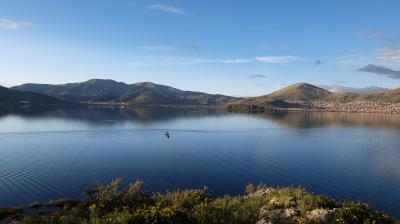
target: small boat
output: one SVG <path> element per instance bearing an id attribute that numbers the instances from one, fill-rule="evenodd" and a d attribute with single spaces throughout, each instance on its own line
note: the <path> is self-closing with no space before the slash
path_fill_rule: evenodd
<path id="1" fill-rule="evenodd" d="M 170 133 L 167 131 L 165 134 L 166 137 L 169 138 L 170 138 Z"/>

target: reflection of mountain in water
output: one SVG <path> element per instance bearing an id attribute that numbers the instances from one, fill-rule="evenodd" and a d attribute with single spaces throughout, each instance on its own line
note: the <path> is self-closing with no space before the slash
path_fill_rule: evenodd
<path id="1" fill-rule="evenodd" d="M 74 121 L 81 121 L 97 125 L 102 124 L 108 124 L 109 125 L 121 122 L 130 121 L 145 123 L 162 122 L 180 118 L 201 117 L 220 115 L 233 115 L 230 113 L 225 113 L 215 109 L 197 108 L 181 108 L 159 107 L 89 107 L 83 106 L 81 107 L 74 107 L 51 109 L 20 109 L 6 110 L 0 109 L 0 119 L 4 116 L 11 114 L 21 116 L 25 118 L 58 118 Z M 245 116 L 254 116 L 278 123 L 280 125 L 291 128 L 311 128 L 334 127 L 359 126 L 362 127 L 375 127 L 396 129 L 400 129 L 400 115 L 364 113 L 325 112 L 291 112 L 284 111 L 280 112 L 274 112 L 259 114 L 250 114 Z"/>
<path id="2" fill-rule="evenodd" d="M 335 127 L 333 126 L 342 127 L 350 126 L 373 127 L 380 127 L 396 129 L 400 129 L 400 116 L 398 115 L 385 114 L 367 113 L 355 113 L 333 112 L 275 112 L 271 113 L 267 113 L 256 115 L 261 117 L 278 123 L 287 127 L 294 128 L 310 128 Z"/>
<path id="3" fill-rule="evenodd" d="M 0 118 L 7 115 L 11 114 L 29 118 L 58 118 L 81 121 L 91 123 L 102 124 L 106 123 L 111 124 L 126 121 L 132 121 L 146 123 L 166 121 L 182 117 L 199 117 L 219 114 L 215 109 L 193 108 L 179 108 L 157 107 L 87 107 L 83 106 L 81 107 L 59 108 L 50 110 L 40 109 L 32 109 L 26 110 L 22 109 L 18 110 L 0 110 Z"/>

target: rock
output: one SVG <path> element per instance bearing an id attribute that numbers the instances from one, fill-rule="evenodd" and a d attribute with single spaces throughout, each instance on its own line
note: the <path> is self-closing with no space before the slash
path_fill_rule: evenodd
<path id="1" fill-rule="evenodd" d="M 267 205 L 263 205 L 260 209 L 259 211 L 259 215 L 262 217 L 267 216 L 267 215 L 269 212 L 268 206 Z"/>
<path id="2" fill-rule="evenodd" d="M 274 224 L 270 221 L 268 221 L 264 219 L 262 219 L 258 221 L 257 224 Z"/>
<path id="3" fill-rule="evenodd" d="M 336 208 L 332 209 L 315 209 L 306 213 L 306 218 L 311 221 L 320 221 L 324 222 L 333 219 L 336 213 L 340 211 L 340 209 Z"/>
<path id="4" fill-rule="evenodd" d="M 297 211 L 292 208 L 288 208 L 290 209 L 284 209 L 283 214 L 284 217 L 287 218 L 291 218 L 297 215 Z"/>
<path id="5" fill-rule="evenodd" d="M 265 205 L 261 207 L 259 212 L 259 216 L 262 217 L 272 217 L 270 216 L 277 217 L 284 217 L 284 210 L 280 209 L 273 209 L 271 210 L 267 208 L 269 207 Z"/>

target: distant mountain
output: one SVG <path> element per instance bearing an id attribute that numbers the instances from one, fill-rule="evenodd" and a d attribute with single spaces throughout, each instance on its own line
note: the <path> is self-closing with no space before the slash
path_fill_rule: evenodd
<path id="1" fill-rule="evenodd" d="M 25 106 L 45 106 L 56 105 L 67 104 L 67 103 L 52 97 L 47 96 L 43 94 L 31 92 L 24 92 L 12 90 L 7 88 L 3 87 L 0 86 L 0 107 L 4 107 Z"/>
<path id="2" fill-rule="evenodd" d="M 284 88 L 273 93 L 257 97 L 242 99 L 236 101 L 232 104 L 241 105 L 256 105 L 260 106 L 265 105 L 270 105 L 278 102 L 278 103 L 282 104 L 284 102 L 288 103 L 299 102 L 299 101 L 304 102 L 318 101 L 325 102 L 339 102 L 343 103 L 357 101 L 385 102 L 390 103 L 400 103 L 400 88 L 396 89 L 388 90 L 378 93 L 370 93 L 366 94 L 354 93 L 346 93 L 332 92 L 310 84 L 304 83 L 297 83 Z M 293 106 L 292 104 L 287 106 Z"/>
<path id="3" fill-rule="evenodd" d="M 330 91 L 333 92 L 338 92 L 357 93 L 361 93 L 365 94 L 370 93 L 378 93 L 383 92 L 390 89 L 377 86 L 370 86 L 358 88 L 356 87 L 352 87 L 337 85 L 320 85 L 319 87 Z"/>
<path id="4" fill-rule="evenodd" d="M 57 98 L 61 100 L 77 102 L 108 103 L 120 103 L 136 105 L 219 105 L 237 100 L 237 98 L 221 95 L 213 95 L 200 92 L 184 91 L 169 86 L 159 85 L 149 82 L 136 83 L 131 85 L 121 82 L 117 82 L 113 80 L 93 79 L 85 82 L 77 83 L 71 83 L 59 85 L 39 84 L 33 84 L 31 83 L 18 86 L 12 87 L 13 90 L 36 92 Z"/>

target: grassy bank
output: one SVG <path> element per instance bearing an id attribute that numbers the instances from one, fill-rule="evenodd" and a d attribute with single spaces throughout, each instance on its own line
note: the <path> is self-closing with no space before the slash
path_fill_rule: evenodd
<path id="1" fill-rule="evenodd" d="M 266 224 L 273 223 L 351 223 L 377 223 L 381 224 L 390 223 L 400 223 L 383 213 L 374 211 L 366 204 L 349 201 L 339 202 L 321 195 L 314 195 L 301 188 L 288 187 L 284 188 L 272 188 L 262 185 L 256 186 L 248 185 L 245 195 L 216 197 L 208 193 L 207 189 L 182 190 L 152 194 L 142 191 L 142 182 L 134 182 L 125 188 L 121 189 L 119 180 L 115 180 L 106 186 L 96 182 L 93 187 L 84 189 L 85 199 L 81 201 L 67 200 L 53 201 L 47 204 L 34 203 L 24 208 L 0 209 L 0 216 L 5 222 L 22 223 L 88 223 L 92 224 L 113 223 L 172 223 L 176 224 L 185 223 L 209 224 L 216 223 L 252 223 Z"/>

